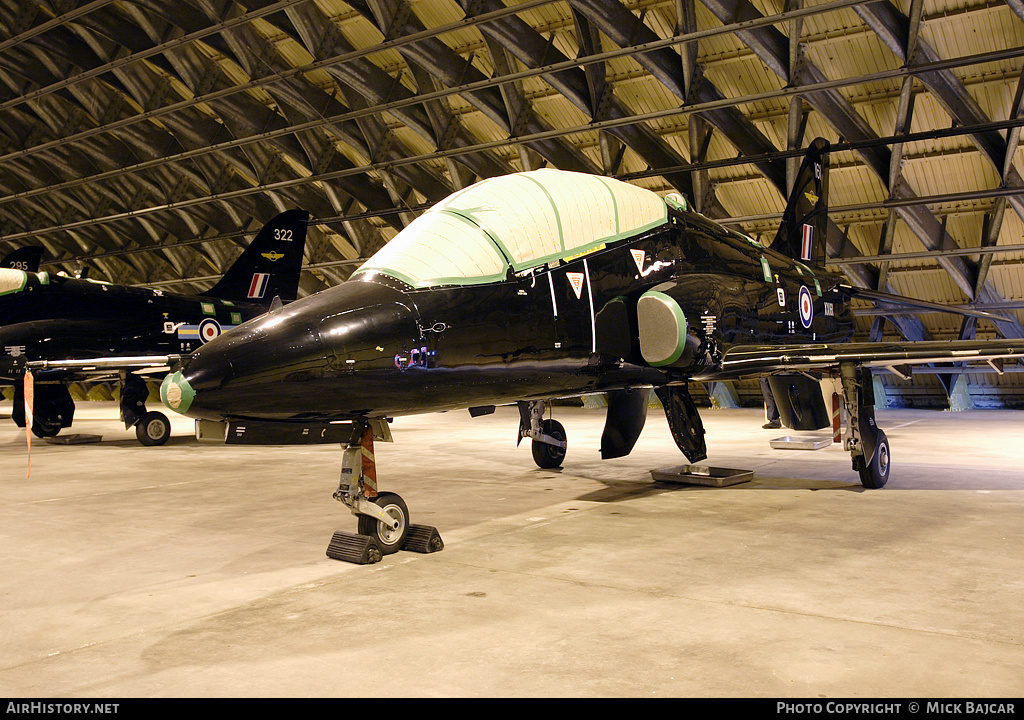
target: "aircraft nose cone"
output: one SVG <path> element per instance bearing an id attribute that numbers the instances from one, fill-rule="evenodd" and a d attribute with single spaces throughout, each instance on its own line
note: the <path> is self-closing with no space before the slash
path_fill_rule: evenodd
<path id="1" fill-rule="evenodd" d="M 179 413 L 186 414 L 195 397 L 195 391 L 179 369 L 164 378 L 160 391 L 161 401 L 170 409 Z"/>
<path id="2" fill-rule="evenodd" d="M 214 353 L 212 357 L 204 356 L 200 357 L 201 353 L 197 353 L 174 372 L 166 376 L 161 384 L 160 397 L 165 406 L 178 413 L 191 416 L 203 415 L 204 406 L 212 392 L 215 396 L 217 390 L 232 376 L 232 363 L 221 353 Z"/>

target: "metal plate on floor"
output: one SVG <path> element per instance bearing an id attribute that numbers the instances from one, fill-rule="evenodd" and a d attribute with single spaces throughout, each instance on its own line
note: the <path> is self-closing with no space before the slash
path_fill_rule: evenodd
<path id="1" fill-rule="evenodd" d="M 827 437 L 813 436 L 784 436 L 770 441 L 770 447 L 777 449 L 802 450 L 818 450 L 830 446 L 833 442 L 831 436 Z"/>
<path id="2" fill-rule="evenodd" d="M 652 477 L 655 481 L 660 482 L 676 483 L 717 487 L 723 487 L 751 481 L 754 471 L 698 465 L 682 465 L 651 471 Z"/>
<path id="3" fill-rule="evenodd" d="M 69 434 L 45 438 L 44 437 L 43 441 L 50 444 L 65 445 L 86 444 L 99 442 L 103 439 L 101 435 L 85 434 Z"/>

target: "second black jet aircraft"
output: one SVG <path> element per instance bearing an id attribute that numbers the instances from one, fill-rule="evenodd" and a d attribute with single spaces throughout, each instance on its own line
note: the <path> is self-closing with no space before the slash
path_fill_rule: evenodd
<path id="1" fill-rule="evenodd" d="M 170 356 L 184 355 L 240 324 L 268 311 L 273 303 L 296 299 L 309 215 L 305 210 L 288 210 L 269 221 L 211 290 L 195 295 L 186 295 L 38 272 L 38 250 L 15 250 L 5 259 L 12 267 L 0 268 L 0 384 L 14 385 L 13 419 L 20 428 L 25 426 L 24 380 L 27 367 L 32 370 L 32 431 L 39 437 L 51 437 L 72 424 L 75 405 L 67 385 L 71 382 L 113 380 L 122 383 L 120 407 L 126 429 L 135 425 L 137 438 L 145 445 L 161 445 L 169 438 L 170 424 L 165 414 L 144 408 L 149 392 L 143 373 L 167 371 Z"/>

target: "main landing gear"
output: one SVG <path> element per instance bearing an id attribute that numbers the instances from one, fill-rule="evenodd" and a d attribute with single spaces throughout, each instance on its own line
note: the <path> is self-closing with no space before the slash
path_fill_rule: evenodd
<path id="1" fill-rule="evenodd" d="M 62 384 L 45 383 L 34 383 L 32 396 L 31 429 L 33 434 L 40 438 L 54 437 L 63 429 L 71 426 L 75 409 L 74 402 L 66 386 Z M 25 388 L 23 382 L 17 382 L 14 387 L 14 399 L 12 417 L 17 427 L 26 427 L 25 399 Z"/>
<path id="2" fill-rule="evenodd" d="M 874 413 L 874 399 L 870 369 L 845 362 L 839 366 L 848 421 L 843 445 L 851 454 L 853 469 L 858 470 L 863 488 L 878 489 L 885 485 L 889 477 L 890 461 L 889 442 L 884 432 L 876 425 Z"/>
<path id="3" fill-rule="evenodd" d="M 160 412 L 146 410 L 145 404 L 149 395 L 149 388 L 141 376 L 123 370 L 120 374 L 122 386 L 120 413 L 126 429 L 135 426 L 138 441 L 145 446 L 158 446 L 166 443 L 171 433 L 171 425 L 167 416 Z M 63 429 L 71 426 L 75 409 L 74 401 L 66 384 L 62 382 L 42 382 L 27 380 L 32 386 L 32 431 L 37 437 L 46 438 L 54 437 Z M 13 419 L 18 427 L 25 427 L 25 387 L 22 381 L 15 384 Z"/>
<path id="4" fill-rule="evenodd" d="M 344 449 L 340 483 L 333 497 L 347 506 L 358 519 L 357 533 L 335 532 L 327 551 L 329 557 L 359 564 L 377 563 L 386 555 L 403 550 L 425 553 L 440 551 L 443 547 L 443 542 L 435 527 L 411 524 L 406 503 L 398 494 L 388 492 L 378 493 L 373 445 L 373 440 L 392 441 L 387 421 L 380 419 L 354 421 L 348 443 L 343 445 Z"/>
<path id="5" fill-rule="evenodd" d="M 552 469 L 560 467 L 565 458 L 567 446 L 565 430 L 559 422 L 551 418 L 543 419 L 548 404 L 542 400 L 534 401 L 522 401 L 518 403 L 520 414 L 519 442 L 526 437 L 532 438 L 532 452 L 535 463 L 541 468 Z"/>

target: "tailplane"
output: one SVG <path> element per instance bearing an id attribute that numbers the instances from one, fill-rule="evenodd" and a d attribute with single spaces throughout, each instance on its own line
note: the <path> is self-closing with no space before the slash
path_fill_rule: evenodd
<path id="1" fill-rule="evenodd" d="M 270 305 L 276 296 L 285 301 L 296 300 L 310 214 L 304 210 L 288 210 L 276 216 L 263 227 L 250 244 L 216 284 L 201 295 L 227 300 Z"/>
<path id="2" fill-rule="evenodd" d="M 790 257 L 818 267 L 824 267 L 828 220 L 828 156 L 829 142 L 818 137 L 809 146 L 797 176 L 779 228 L 771 247 Z"/>

